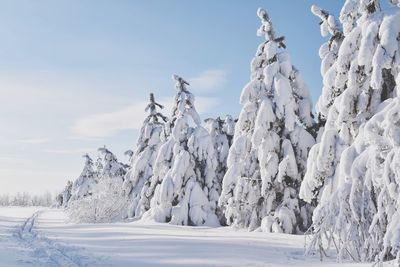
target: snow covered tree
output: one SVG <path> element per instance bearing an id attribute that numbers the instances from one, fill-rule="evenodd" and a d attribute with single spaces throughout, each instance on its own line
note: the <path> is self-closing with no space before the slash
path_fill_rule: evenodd
<path id="1" fill-rule="evenodd" d="M 386 11 L 381 10 L 380 2 L 376 0 L 346 0 L 340 14 L 340 21 L 343 27 L 343 37 L 336 58 L 332 58 L 330 70 L 323 74 L 324 82 L 324 90 L 332 91 L 322 95 L 317 106 L 332 102 L 325 111 L 326 120 L 325 127 L 321 134 L 320 142 L 311 149 L 307 171 L 301 187 L 300 196 L 308 202 L 317 201 L 318 205 L 313 214 L 313 238 L 308 249 L 323 249 L 324 239 L 328 239 L 328 244 L 335 244 L 340 259 L 347 257 L 356 260 L 384 260 L 395 256 L 398 252 L 397 238 L 393 226 L 397 224 L 396 189 L 398 185 L 396 172 L 393 164 L 396 159 L 396 149 L 399 138 L 397 126 L 398 116 L 399 56 L 400 12 L 398 6 Z M 313 6 L 313 12 L 318 14 L 319 8 Z M 328 99 L 329 94 L 336 96 Z"/>
<path id="2" fill-rule="evenodd" d="M 154 163 L 159 149 L 162 143 L 161 139 L 161 135 L 164 129 L 164 122 L 168 121 L 166 117 L 157 111 L 157 107 L 163 110 L 163 106 L 155 101 L 153 93 L 150 93 L 150 102 L 145 109 L 149 114 L 143 123 L 138 141 L 136 150 L 131 157 L 130 162 L 130 168 L 125 177 L 124 188 L 131 202 L 129 207 L 128 214 L 129 217 L 139 217 L 150 208 L 150 200 L 146 194 L 150 184 L 149 178 L 153 175 Z"/>
<path id="3" fill-rule="evenodd" d="M 71 192 L 71 196 L 69 201 L 73 201 L 82 198 L 86 197 L 92 194 L 93 190 L 97 183 L 95 172 L 93 168 L 93 161 L 88 154 L 87 154 L 83 156 L 85 159 L 85 164 L 83 170 L 80 175 L 74 182 L 72 186 Z"/>
<path id="4" fill-rule="evenodd" d="M 71 193 L 73 184 L 72 181 L 68 181 L 67 184 L 64 189 L 60 194 L 60 197 L 58 197 L 59 207 L 63 207 L 63 208 L 67 207 L 72 194 Z"/>
<path id="5" fill-rule="evenodd" d="M 109 181 L 120 185 L 120 186 L 122 190 L 122 185 L 124 181 L 126 172 L 126 167 L 123 163 L 119 162 L 116 156 L 109 150 L 104 146 L 104 147 L 98 149 L 99 154 L 100 152 L 100 157 L 101 161 L 97 163 L 99 175 L 99 180 L 106 179 L 110 180 Z"/>
<path id="6" fill-rule="evenodd" d="M 215 119 L 211 118 L 206 119 L 205 122 L 206 123 L 205 127 L 211 136 L 216 152 L 217 162 L 218 160 L 218 166 L 216 172 L 217 176 L 219 177 L 222 185 L 222 179 L 226 171 L 227 166 L 226 165 L 229 149 L 232 143 L 234 132 L 235 123 L 231 116 L 227 115 L 224 121 L 219 116 Z"/>
<path id="7" fill-rule="evenodd" d="M 56 195 L 55 200 L 55 207 L 59 208 L 61 207 L 63 202 L 63 198 L 62 193 L 60 193 Z M 4 206 L 1 203 L 2 201 L 0 200 L 0 205 Z"/>
<path id="8" fill-rule="evenodd" d="M 217 166 L 215 171 L 217 176 L 218 184 L 217 191 L 219 196 L 221 193 L 221 189 L 222 181 L 227 169 L 227 159 L 229 151 L 230 145 L 231 147 L 234 131 L 235 123 L 231 116 L 227 115 L 224 121 L 219 116 L 215 119 L 209 118 L 205 120 L 206 124 L 205 127 L 211 136 L 214 146 L 215 151 L 216 151 L 215 155 L 217 159 Z M 223 226 L 225 223 L 225 217 L 221 208 L 217 205 L 217 214 L 220 221 Z"/>
<path id="9" fill-rule="evenodd" d="M 291 63 L 289 55 L 285 50 L 284 37 L 277 37 L 267 12 L 263 9 L 258 9 L 257 14 L 263 23 L 257 32 L 257 36 L 265 36 L 266 40 L 258 48 L 255 56 L 251 63 L 251 81 L 244 87 L 240 99 L 240 103 L 243 107 L 236 125 L 233 143 L 228 156 L 228 169 L 223 180 L 223 188 L 219 203 L 225 211 L 226 220 L 228 224 L 253 230 L 262 225 L 262 230 L 267 231 L 290 233 L 299 233 L 304 231 L 311 225 L 310 216 L 311 212 L 310 207 L 298 199 L 298 193 L 301 181 L 306 169 L 306 161 L 309 150 L 315 142 L 315 125 L 311 111 L 311 97 L 302 77 L 299 72 Z"/>
<path id="10" fill-rule="evenodd" d="M 168 125 L 170 133 L 166 141 L 161 147 L 157 156 L 154 172 L 149 189 L 154 188 L 154 195 L 151 201 L 150 208 L 143 216 L 143 220 L 154 220 L 160 222 L 167 222 L 180 225 L 219 225 L 218 219 L 215 213 L 218 199 L 218 181 L 215 170 L 217 164 L 214 146 L 210 134 L 201 125 L 201 121 L 194 105 L 195 98 L 187 89 L 188 82 L 174 74 L 177 92 L 173 109 L 173 113 Z M 193 120 L 194 124 L 192 127 L 189 118 Z"/>

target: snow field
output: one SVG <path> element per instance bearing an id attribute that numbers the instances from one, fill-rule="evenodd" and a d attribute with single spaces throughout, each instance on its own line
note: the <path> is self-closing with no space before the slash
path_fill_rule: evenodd
<path id="1" fill-rule="evenodd" d="M 180 226 L 157 223 L 146 223 L 139 221 L 126 223 L 88 224 L 78 224 L 68 223 L 67 215 L 63 210 L 53 209 L 46 209 L 40 210 L 28 208 L 0 208 L 0 266 L 8 266 L 145 266 L 370 266 L 370 264 L 339 264 L 334 262 L 334 258 L 321 262 L 318 257 L 304 257 L 304 236 L 243 231 L 225 227 L 216 228 Z M 21 232 L 21 239 L 16 233 Z"/>

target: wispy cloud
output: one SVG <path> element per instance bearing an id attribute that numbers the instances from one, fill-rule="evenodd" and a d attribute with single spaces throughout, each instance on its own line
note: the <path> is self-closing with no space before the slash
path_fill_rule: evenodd
<path id="1" fill-rule="evenodd" d="M 71 129 L 74 136 L 89 137 L 89 138 L 94 137 L 96 138 L 109 136 L 120 130 L 131 129 L 135 129 L 139 128 L 145 115 L 143 110 L 144 102 L 139 102 L 132 105 L 124 107 L 118 110 L 112 112 L 95 114 L 84 117 L 77 120 Z"/>
<path id="2" fill-rule="evenodd" d="M 81 148 L 79 149 L 48 149 L 44 150 L 45 152 L 55 154 L 72 155 L 76 154 L 80 154 L 84 155 L 84 154 L 93 152 L 96 151 L 92 148 Z"/>
<path id="3" fill-rule="evenodd" d="M 110 136 L 121 130 L 138 129 L 142 126 L 142 123 L 146 115 L 143 109 L 147 106 L 147 101 L 141 101 L 111 112 L 94 114 L 78 119 L 71 128 L 72 133 L 76 138 L 80 137 L 85 138 L 98 138 Z M 218 100 L 210 97 L 196 97 L 195 105 L 199 114 L 207 112 L 214 107 L 218 105 Z M 165 106 L 163 113 L 169 115 L 173 105 L 173 102 L 171 98 L 162 98 L 158 101 Z"/>
<path id="4" fill-rule="evenodd" d="M 45 138 L 30 138 L 26 139 L 22 139 L 18 140 L 19 143 L 24 144 L 29 144 L 33 145 L 38 144 L 43 144 L 49 142 L 49 139 Z"/>
<path id="5" fill-rule="evenodd" d="M 189 80 L 194 91 L 199 92 L 208 92 L 221 89 L 225 84 L 227 80 L 227 73 L 225 70 L 217 69 L 213 69 L 211 70 L 207 70 L 194 77 L 190 78 Z"/>

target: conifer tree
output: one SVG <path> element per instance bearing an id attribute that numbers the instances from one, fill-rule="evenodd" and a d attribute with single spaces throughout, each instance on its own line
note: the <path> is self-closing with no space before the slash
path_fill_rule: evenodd
<path id="1" fill-rule="evenodd" d="M 157 156 L 154 174 L 151 180 L 150 186 L 155 188 L 150 208 L 143 216 L 144 219 L 181 225 L 219 225 L 218 219 L 215 213 L 218 199 L 218 182 L 215 170 L 217 164 L 211 136 L 201 125 L 201 121 L 194 105 L 195 98 L 187 89 L 189 83 L 175 74 L 173 77 L 176 82 L 176 88 L 177 92 L 173 109 L 173 113 L 168 125 L 170 134 L 165 142 L 161 147 Z"/>
<path id="2" fill-rule="evenodd" d="M 98 162 L 99 171 L 99 180 L 106 179 L 113 183 L 118 184 L 119 184 L 122 190 L 122 185 L 125 179 L 126 170 L 126 166 L 122 163 L 118 161 L 117 157 L 109 150 L 104 146 L 104 147 L 98 149 L 98 151 L 100 155 L 100 162 Z"/>
<path id="3" fill-rule="evenodd" d="M 307 155 L 310 148 L 314 143 L 315 125 L 311 111 L 311 97 L 300 73 L 291 63 L 283 37 L 277 37 L 267 12 L 260 8 L 257 12 L 262 24 L 257 32 L 257 36 L 265 36 L 266 41 L 259 46 L 255 56 L 251 63 L 251 81 L 244 87 L 240 99 L 240 103 L 243 107 L 236 125 L 233 143 L 228 156 L 228 169 L 224 177 L 222 194 L 219 200 L 220 205 L 224 208 L 227 224 L 254 230 L 261 225 L 264 231 L 291 233 L 298 233 L 306 230 L 310 223 L 310 207 L 298 199 L 298 193 L 301 181 L 305 171 Z"/>
<path id="4" fill-rule="evenodd" d="M 216 153 L 215 154 L 217 161 L 217 166 L 215 171 L 217 176 L 218 184 L 217 191 L 219 196 L 221 193 L 221 188 L 223 177 L 226 172 L 227 168 L 227 158 L 232 141 L 234 132 L 234 127 L 235 123 L 231 116 L 227 115 L 224 121 L 219 116 L 215 119 L 209 118 L 205 120 L 206 124 L 205 128 L 207 129 L 212 139 Z M 217 210 L 217 215 L 222 225 L 226 224 L 225 221 L 225 217 L 221 208 L 218 205 Z"/>
<path id="5" fill-rule="evenodd" d="M 72 181 L 68 181 L 66 186 L 61 194 L 61 204 L 60 206 L 64 208 L 67 207 L 70 200 L 72 194 L 71 193 L 73 184 Z"/>
<path id="6" fill-rule="evenodd" d="M 396 134 L 398 117 L 399 57 L 400 11 L 397 6 L 383 12 L 379 0 L 346 0 L 340 14 L 340 20 L 343 30 L 343 38 L 336 57 L 329 71 L 324 74 L 324 85 L 330 84 L 331 95 L 336 95 L 329 100 L 323 99 L 330 94 L 323 94 L 318 102 L 332 102 L 326 113 L 325 127 L 321 133 L 321 141 L 311 149 L 307 171 L 301 187 L 300 197 L 309 202 L 317 201 L 318 205 L 313 214 L 313 238 L 308 249 L 323 249 L 324 239 L 328 239 L 328 244 L 335 244 L 340 258 L 350 258 L 357 261 L 366 260 L 372 261 L 389 259 L 398 256 L 397 237 L 398 221 L 396 204 L 398 183 L 394 163 L 396 159 L 398 135 Z M 314 7 L 313 11 L 321 9 Z"/>
<path id="7" fill-rule="evenodd" d="M 137 143 L 136 151 L 131 155 L 130 164 L 130 168 L 125 177 L 124 187 L 129 197 L 131 203 L 130 204 L 128 214 L 129 217 L 140 217 L 144 212 L 150 208 L 150 199 L 147 197 L 146 192 L 150 185 L 149 178 L 153 175 L 154 167 L 154 163 L 159 149 L 162 143 L 161 138 L 164 128 L 164 123 L 168 119 L 157 110 L 157 108 L 163 109 L 163 106 L 155 101 L 154 95 L 151 92 L 150 97 L 150 102 L 145 109 L 149 114 L 143 123 Z"/>
<path id="8" fill-rule="evenodd" d="M 72 201 L 86 197 L 91 195 L 97 183 L 94 169 L 93 168 L 93 161 L 90 156 L 87 154 L 83 156 L 85 159 L 85 164 L 83 169 L 80 175 L 74 182 L 72 186 L 71 192 L 71 196 L 70 201 Z"/>

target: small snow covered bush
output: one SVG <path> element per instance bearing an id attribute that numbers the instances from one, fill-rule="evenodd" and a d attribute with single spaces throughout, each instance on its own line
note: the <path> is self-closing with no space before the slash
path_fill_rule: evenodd
<path id="1" fill-rule="evenodd" d="M 70 201 L 67 210 L 70 220 L 74 222 L 83 223 L 102 223 L 119 221 L 126 217 L 126 211 L 128 207 L 129 201 L 128 197 L 122 193 L 121 186 L 115 183 L 110 178 L 106 178 L 99 181 L 93 194 L 87 197 Z"/>

